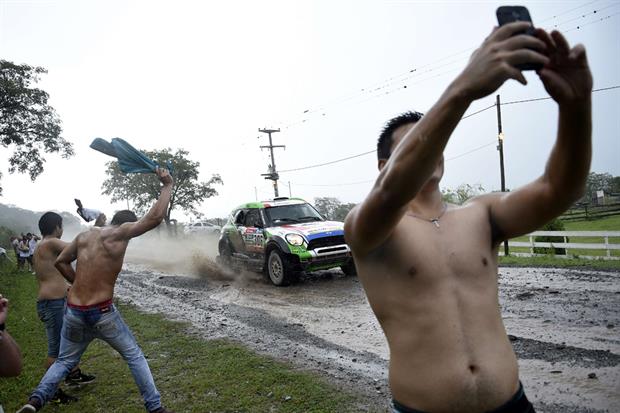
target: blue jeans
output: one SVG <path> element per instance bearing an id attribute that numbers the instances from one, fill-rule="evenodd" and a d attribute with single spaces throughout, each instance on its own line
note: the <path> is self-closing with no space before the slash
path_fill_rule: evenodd
<path id="1" fill-rule="evenodd" d="M 48 344 L 48 357 L 57 358 L 59 354 L 60 341 L 65 309 L 66 299 L 62 298 L 63 299 L 43 300 L 37 301 L 37 312 L 40 319 L 45 325 Z"/>
<path id="2" fill-rule="evenodd" d="M 84 310 L 66 306 L 61 336 L 59 357 L 48 370 L 31 397 L 40 400 L 44 405 L 53 396 L 59 384 L 66 376 L 79 362 L 82 355 L 92 340 L 98 338 L 106 342 L 112 347 L 119 352 L 128 365 L 143 398 L 146 409 L 152 411 L 161 408 L 160 395 L 155 386 L 154 381 L 147 362 L 133 335 L 114 306 L 111 304 L 103 308 L 92 308 Z"/>

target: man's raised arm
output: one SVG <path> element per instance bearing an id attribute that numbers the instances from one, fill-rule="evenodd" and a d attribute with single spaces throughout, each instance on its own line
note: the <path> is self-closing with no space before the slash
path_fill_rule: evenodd
<path id="1" fill-rule="evenodd" d="M 55 266 L 58 270 L 68 282 L 73 283 L 75 279 L 75 272 L 71 264 L 75 260 L 77 259 L 77 240 L 80 235 L 77 235 L 70 244 L 67 245 L 58 256 L 55 262 Z"/>
<path id="2" fill-rule="evenodd" d="M 345 231 L 347 242 L 358 255 L 368 253 L 383 243 L 389 236 L 406 211 L 407 205 L 416 195 L 429 178 L 437 165 L 451 135 L 470 103 L 495 91 L 508 79 L 512 78 L 526 85 L 522 72 L 514 66 L 523 63 L 548 63 L 547 57 L 540 53 L 547 47 L 542 40 L 524 34 L 514 35 L 529 27 L 529 23 L 518 22 L 503 26 L 493 32 L 473 55 L 467 67 L 448 88 L 427 114 L 404 136 L 385 165 L 366 199 L 348 215 L 345 224 Z"/>
<path id="3" fill-rule="evenodd" d="M 141 235 L 158 226 L 165 217 L 172 193 L 173 184 L 173 180 L 167 169 L 159 168 L 155 171 L 163 185 L 160 195 L 158 199 L 146 215 L 136 222 L 130 223 L 125 223 L 119 226 L 115 237 L 128 240 Z"/>
<path id="4" fill-rule="evenodd" d="M 552 32 L 551 36 L 541 31 L 540 36 L 546 41 L 551 61 L 538 73 L 549 95 L 559 104 L 559 122 L 557 138 L 549 158 L 543 175 L 533 182 L 512 192 L 505 194 L 488 196 L 485 202 L 489 202 L 491 219 L 496 231 L 495 243 L 531 232 L 562 213 L 583 196 L 591 159 L 591 134 L 592 130 L 591 107 L 592 78 L 589 68 L 584 47 L 580 45 L 570 48 L 565 38 L 557 31 Z"/>

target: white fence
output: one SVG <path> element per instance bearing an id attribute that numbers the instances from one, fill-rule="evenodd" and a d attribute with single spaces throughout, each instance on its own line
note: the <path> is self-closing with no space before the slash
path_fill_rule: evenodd
<path id="1" fill-rule="evenodd" d="M 604 251 L 606 255 L 601 255 L 595 256 L 578 254 L 579 258 L 596 259 L 604 259 L 619 260 L 620 256 L 616 255 L 612 255 L 612 250 L 620 250 L 620 240 L 616 240 L 616 243 L 610 243 L 609 238 L 620 238 L 620 231 L 537 231 L 527 235 L 530 242 L 509 240 L 509 248 L 522 247 L 529 248 L 529 253 L 510 251 L 510 255 L 521 256 L 544 256 L 547 254 L 538 254 L 534 252 L 534 248 L 560 248 L 566 250 L 566 255 L 555 255 L 559 258 L 571 258 L 576 253 L 570 250 L 597 250 Z M 563 237 L 563 242 L 536 242 L 535 238 L 539 236 L 544 236 Z M 601 243 L 581 242 L 574 242 L 583 237 L 593 238 L 594 237 L 600 238 Z M 502 255 L 503 253 L 503 248 L 499 248 Z"/>

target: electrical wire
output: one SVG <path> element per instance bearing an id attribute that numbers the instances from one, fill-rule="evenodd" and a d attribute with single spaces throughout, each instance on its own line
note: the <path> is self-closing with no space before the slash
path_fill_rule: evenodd
<path id="1" fill-rule="evenodd" d="M 412 79 L 432 72 L 440 68 L 456 63 L 460 63 L 468 57 L 464 57 L 433 67 L 437 63 L 442 62 L 455 56 L 474 50 L 476 48 L 468 48 L 436 60 L 427 64 L 415 67 L 407 71 L 391 77 L 370 87 L 365 87 L 357 91 L 319 106 L 315 109 L 307 109 L 300 115 L 303 117 L 295 121 L 283 122 L 282 129 L 288 129 L 297 125 L 304 124 L 313 116 L 320 113 L 322 117 L 326 116 L 327 108 L 337 104 L 343 104 L 358 99 L 370 94 L 371 96 L 355 103 L 363 103 L 376 98 L 404 91 L 408 87 L 448 73 L 457 69 L 452 69 L 444 73 L 421 80 L 417 82 L 399 86 L 382 93 L 378 93 L 396 84 L 402 84 Z M 615 3 L 610 5 L 570 19 L 554 25 L 555 28 L 579 19 L 582 19 L 612 7 L 619 6 L 620 3 Z M 595 0 L 549 17 L 540 21 L 542 23 L 552 20 L 556 20 L 560 17 L 596 3 L 601 0 Z M 599 23 L 612 17 L 620 13 L 618 12 L 607 16 L 575 27 L 563 32 L 569 32 L 592 24 Z M 429 69 L 421 70 L 425 68 Z"/>
<path id="2" fill-rule="evenodd" d="M 330 165 L 352 159 L 375 153 L 377 149 L 374 149 L 369 151 L 323 163 L 311 165 L 279 171 L 277 173 L 284 173 L 300 171 Z M 495 140 L 455 156 L 446 159 L 445 161 L 448 162 L 462 157 L 483 149 L 496 143 Z M 550 97 L 543 97 L 541 98 L 533 98 L 513 101 L 501 102 L 499 106 L 519 104 L 553 99 Z M 369 181 L 360 181 L 356 182 L 339 184 L 301 184 L 295 183 L 295 185 L 304 186 L 323 186 L 327 187 L 332 186 L 341 186 L 356 185 L 371 182 Z M 461 120 L 471 117 L 484 112 L 497 106 L 496 103 L 462 117 Z M 591 93 L 620 89 L 620 84 L 608 87 L 594 89 Z"/>

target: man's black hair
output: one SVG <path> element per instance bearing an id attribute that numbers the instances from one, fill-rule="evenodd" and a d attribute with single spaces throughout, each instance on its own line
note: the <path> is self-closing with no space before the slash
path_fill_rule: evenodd
<path id="1" fill-rule="evenodd" d="M 111 223 L 113 225 L 120 225 L 127 222 L 135 222 L 138 220 L 136 216 L 132 211 L 128 210 L 123 210 L 116 212 L 113 217 Z"/>
<path id="2" fill-rule="evenodd" d="M 54 232 L 57 227 L 62 229 L 62 217 L 58 214 L 54 212 L 45 212 L 41 217 L 38 223 L 38 226 L 42 236 L 50 235 Z M 31 235 L 30 233 L 27 235 Z"/>
<path id="3" fill-rule="evenodd" d="M 379 160 L 383 159 L 386 160 L 390 158 L 393 141 L 393 135 L 394 131 L 403 125 L 417 122 L 422 118 L 423 114 L 418 112 L 413 112 L 409 111 L 401 114 L 398 116 L 388 121 L 385 125 L 378 140 L 377 147 L 377 154 Z"/>

